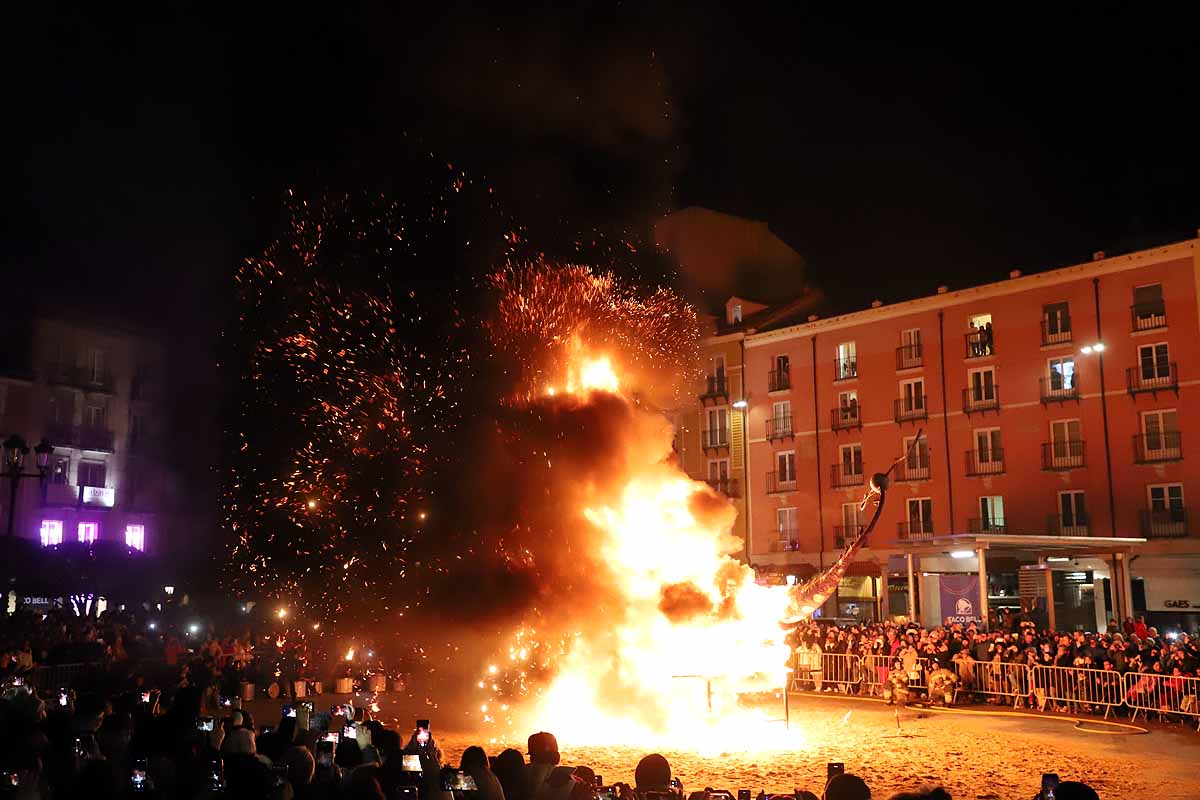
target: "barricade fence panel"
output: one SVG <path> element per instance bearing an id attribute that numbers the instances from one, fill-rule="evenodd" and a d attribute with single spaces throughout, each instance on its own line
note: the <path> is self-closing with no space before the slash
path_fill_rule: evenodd
<path id="1" fill-rule="evenodd" d="M 969 670 L 956 669 L 960 682 L 958 688 L 960 693 L 998 698 L 1011 698 L 1014 708 L 1030 695 L 1030 668 L 1025 664 L 1017 663 L 968 661 Z"/>
<path id="2" fill-rule="evenodd" d="M 1143 716 L 1153 712 L 1163 715 L 1183 715 L 1200 718 L 1200 678 L 1166 675 L 1159 673 L 1127 673 L 1124 677 L 1124 703 L 1134 710 L 1134 720 L 1140 712 Z"/>
<path id="3" fill-rule="evenodd" d="M 1043 711 L 1053 703 L 1057 709 L 1078 713 L 1086 713 L 1097 707 L 1104 707 L 1106 718 L 1113 707 L 1122 705 L 1125 691 L 1121 675 L 1115 671 L 1089 668 L 1049 666 L 1037 665 L 1030 669 L 1031 691 L 1036 707 Z"/>

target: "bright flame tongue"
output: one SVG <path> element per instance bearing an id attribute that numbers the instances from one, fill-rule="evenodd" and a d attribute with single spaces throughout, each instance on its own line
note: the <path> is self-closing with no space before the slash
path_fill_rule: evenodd
<path id="1" fill-rule="evenodd" d="M 598 533 L 595 546 L 612 571 L 611 618 L 591 622 L 576 635 L 548 687 L 513 715 L 514 730 L 551 730 L 565 743 L 652 745 L 711 751 L 797 745 L 796 737 L 784 737 L 780 710 L 758 711 L 738 707 L 738 693 L 780 690 L 785 685 L 789 650 L 779 623 L 788 613 L 787 588 L 756 585 L 751 569 L 730 557 L 742 544 L 729 533 L 736 513 L 732 506 L 670 463 L 669 435 L 639 440 L 624 486 L 612 499 L 581 510 Z M 582 397 L 595 390 L 617 393 L 619 382 L 610 360 L 583 360 L 565 381 L 565 391 Z"/>

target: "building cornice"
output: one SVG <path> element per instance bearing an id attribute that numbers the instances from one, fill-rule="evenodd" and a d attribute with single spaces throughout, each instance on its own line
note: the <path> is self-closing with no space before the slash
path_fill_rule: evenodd
<path id="1" fill-rule="evenodd" d="M 838 329 L 945 308 L 1049 286 L 1141 268 L 1154 263 L 1183 258 L 1194 259 L 1200 248 L 1196 248 L 1200 239 L 1189 240 L 1112 257 L 954 291 L 812 321 L 764 332 L 750 332 L 745 335 L 747 348 L 762 346 L 782 340 L 800 338 Z"/>

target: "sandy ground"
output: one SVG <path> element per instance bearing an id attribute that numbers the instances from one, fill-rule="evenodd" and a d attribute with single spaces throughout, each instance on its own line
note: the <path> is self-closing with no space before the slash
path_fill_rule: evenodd
<path id="1" fill-rule="evenodd" d="M 700 754 L 661 749 L 688 791 L 708 787 L 774 792 L 808 789 L 820 795 L 827 762 L 844 761 L 847 771 L 863 776 L 879 799 L 924 785 L 942 785 L 957 799 L 1030 800 L 1039 790 L 1041 772 L 1058 772 L 1063 780 L 1081 780 L 1095 787 L 1102 798 L 1153 797 L 1159 800 L 1200 800 L 1200 736 L 1193 727 L 1152 723 L 1146 735 L 1115 735 L 1080 731 L 1061 719 L 979 713 L 941 713 L 909 708 L 899 714 L 879 703 L 839 697 L 793 696 L 791 723 L 800 732 L 793 751 L 738 750 Z M 447 759 L 456 761 L 465 746 L 486 742 L 486 738 L 470 734 L 443 709 L 430 709 L 410 700 L 386 694 L 379 697 L 380 711 L 376 716 L 390 726 L 407 732 L 417 716 L 430 718 Z M 589 765 L 608 782 L 631 781 L 634 767 L 646 749 L 583 746 L 560 740 L 564 763 Z M 279 702 L 260 701 L 250 705 L 259 724 L 277 720 Z M 335 695 L 314 698 L 319 711 L 342 699 Z M 488 745 L 489 755 L 501 748 Z"/>

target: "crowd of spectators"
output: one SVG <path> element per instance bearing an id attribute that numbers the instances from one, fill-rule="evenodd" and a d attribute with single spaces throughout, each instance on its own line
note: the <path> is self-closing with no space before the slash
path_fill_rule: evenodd
<path id="1" fill-rule="evenodd" d="M 929 629 L 912 622 L 906 624 L 878 623 L 844 626 L 807 622 L 795 627 L 788 640 L 794 649 L 797 678 L 818 691 L 835 691 L 839 688 L 822 667 L 829 662 L 822 656 L 844 654 L 870 658 L 885 673 L 895 670 L 903 674 L 944 670 L 968 694 L 975 686 L 977 663 L 1037 665 L 1112 672 L 1115 687 L 1126 672 L 1149 676 L 1148 681 L 1196 677 L 1200 664 L 1200 640 L 1184 632 L 1163 635 L 1142 618 L 1111 621 L 1102 633 L 1056 632 L 1040 629 L 1026 616 L 1017 614 L 1008 619 L 1001 630 L 984 630 L 974 622 L 966 624 L 948 621 L 941 627 Z M 863 691 L 883 693 L 887 678 L 864 682 Z"/>

